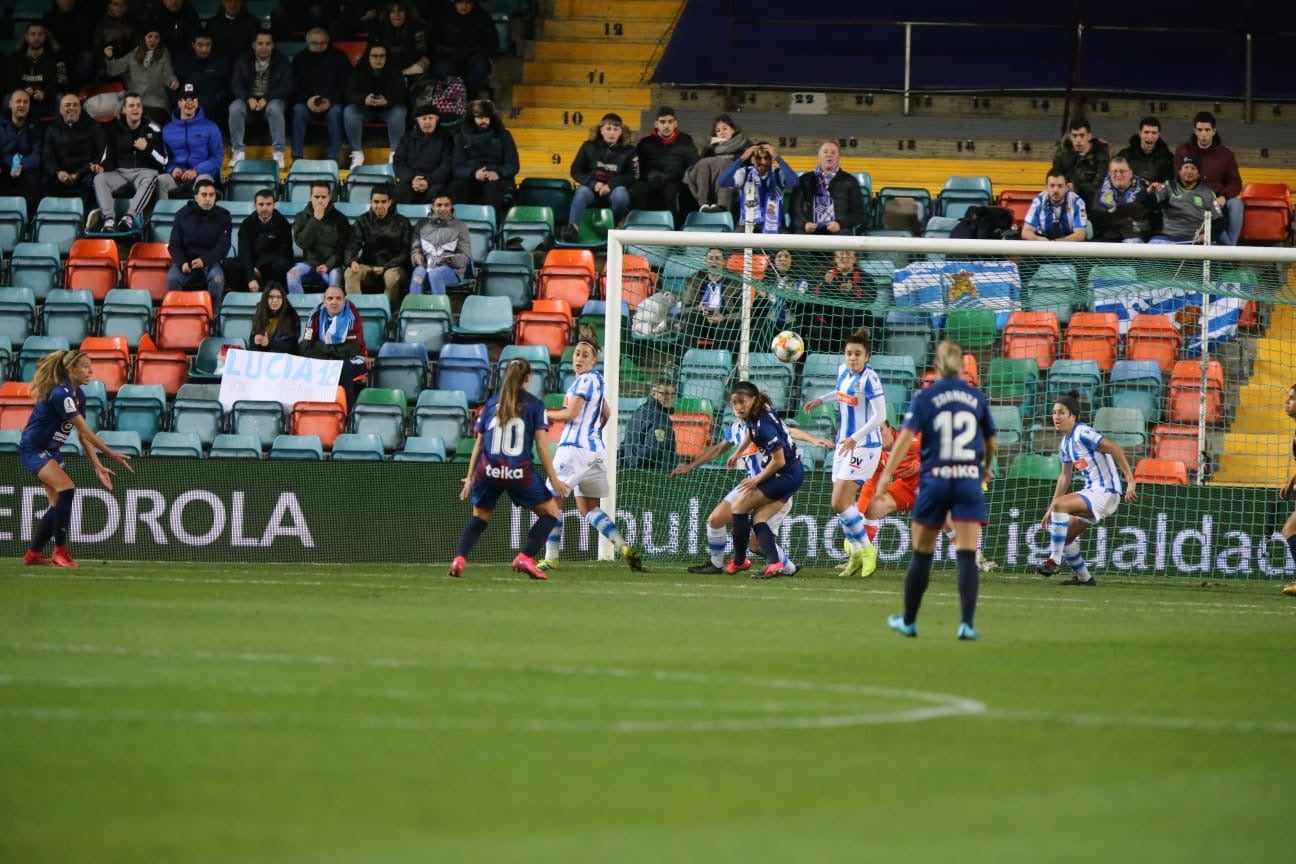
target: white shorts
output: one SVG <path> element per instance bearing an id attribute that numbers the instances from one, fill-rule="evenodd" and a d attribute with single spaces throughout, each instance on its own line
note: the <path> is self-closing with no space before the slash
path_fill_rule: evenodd
<path id="1" fill-rule="evenodd" d="M 1080 492 L 1081 497 L 1085 499 L 1094 515 L 1094 524 L 1115 513 L 1119 505 L 1121 498 L 1120 494 L 1099 489 L 1085 489 Z"/>
<path id="2" fill-rule="evenodd" d="M 573 494 L 578 497 L 601 498 L 608 494 L 605 455 L 604 451 L 597 452 L 574 446 L 559 446 L 556 451 L 553 458 L 556 476 L 569 486 Z"/>
<path id="3" fill-rule="evenodd" d="M 784 504 L 767 522 L 768 525 L 772 531 L 777 531 L 782 522 L 790 514 L 794 498 L 789 498 Z M 735 487 L 722 499 L 732 505 L 736 502 L 743 492 L 737 487 Z"/>
<path id="4" fill-rule="evenodd" d="M 847 455 L 843 456 L 839 450 L 834 450 L 832 481 L 835 483 L 840 480 L 852 481 L 861 485 L 869 480 L 875 472 L 880 461 L 881 448 L 858 446 Z"/>

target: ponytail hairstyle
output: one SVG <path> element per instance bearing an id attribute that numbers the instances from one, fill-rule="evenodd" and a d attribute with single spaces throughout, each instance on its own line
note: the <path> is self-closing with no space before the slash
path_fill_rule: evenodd
<path id="1" fill-rule="evenodd" d="M 730 391 L 730 396 L 740 393 L 755 400 L 751 415 L 752 420 L 758 419 L 766 414 L 773 413 L 773 405 L 768 393 L 758 389 L 756 385 L 749 381 L 738 381 Z"/>
<path id="2" fill-rule="evenodd" d="M 84 352 L 76 350 L 56 350 L 44 356 L 38 362 L 28 391 L 35 401 L 39 402 L 48 397 L 54 388 L 65 382 L 70 383 L 68 369 L 84 356 Z"/>
<path id="3" fill-rule="evenodd" d="M 520 416 L 520 404 L 524 396 L 526 383 L 531 374 L 532 369 L 528 361 L 522 358 L 515 358 L 507 364 L 500 386 L 496 417 L 498 423 L 502 425 Z"/>
<path id="4" fill-rule="evenodd" d="M 577 337 L 575 344 L 579 345 L 583 343 L 587 344 L 591 349 L 596 357 L 601 353 L 601 346 L 599 345 L 596 332 L 592 326 L 588 324 L 584 324 L 579 327 Z"/>
<path id="5" fill-rule="evenodd" d="M 1063 405 L 1076 419 L 1076 423 L 1081 422 L 1080 411 L 1080 395 L 1078 391 L 1073 389 L 1056 399 L 1057 403 Z"/>
<path id="6" fill-rule="evenodd" d="M 865 355 L 871 355 L 871 330 L 867 327 L 860 327 L 845 339 L 844 345 L 861 345 L 865 350 Z"/>
<path id="7" fill-rule="evenodd" d="M 963 350 L 959 344 L 951 340 L 943 340 L 937 344 L 935 352 L 935 365 L 937 373 L 942 377 L 960 377 L 963 370 L 964 354 Z"/>

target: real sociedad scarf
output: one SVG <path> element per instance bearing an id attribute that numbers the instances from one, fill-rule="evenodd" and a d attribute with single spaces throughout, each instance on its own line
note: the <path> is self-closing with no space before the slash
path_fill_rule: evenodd
<path id="1" fill-rule="evenodd" d="M 744 173 L 742 186 L 743 192 L 742 200 L 744 224 L 761 225 L 763 233 L 778 233 L 781 227 L 782 210 L 781 206 L 784 190 L 780 181 L 776 179 L 778 173 L 777 166 L 772 167 L 765 177 L 761 177 L 755 167 L 749 166 L 741 169 Z"/>
<path id="2" fill-rule="evenodd" d="M 353 322 L 352 308 L 350 302 L 345 302 L 340 312 L 335 316 L 330 316 L 321 303 L 320 310 L 320 320 L 322 325 L 320 335 L 321 341 L 327 344 L 339 345 L 346 342 Z"/>
<path id="3" fill-rule="evenodd" d="M 814 222 L 818 225 L 825 225 L 835 220 L 835 207 L 829 190 L 830 184 L 837 172 L 825 173 L 821 167 L 816 166 L 814 173 L 816 181 L 816 189 L 813 207 Z"/>

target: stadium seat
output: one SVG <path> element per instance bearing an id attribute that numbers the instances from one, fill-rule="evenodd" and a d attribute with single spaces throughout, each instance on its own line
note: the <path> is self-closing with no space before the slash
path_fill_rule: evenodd
<path id="1" fill-rule="evenodd" d="M 1169 373 L 1178 359 L 1182 343 L 1182 335 L 1168 314 L 1136 314 L 1130 322 L 1126 340 L 1125 356 L 1130 360 L 1150 360 L 1156 362 L 1163 373 Z"/>
<path id="2" fill-rule="evenodd" d="M 670 210 L 630 210 L 627 214 L 623 226 L 624 230 L 650 230 L 671 231 L 675 230 L 675 219 Z"/>
<path id="3" fill-rule="evenodd" d="M 393 451 L 400 448 L 405 438 L 404 426 L 407 413 L 407 400 L 404 392 L 397 388 L 371 387 L 361 390 L 351 414 L 351 431 L 357 433 L 374 433 L 380 436 L 385 451 Z"/>
<path id="4" fill-rule="evenodd" d="M 1167 419 L 1172 423 L 1197 423 L 1199 417 L 1204 415 L 1207 424 L 1219 426 L 1225 422 L 1223 399 L 1225 387 L 1225 378 L 1222 364 L 1215 359 L 1207 362 L 1204 401 L 1202 397 L 1202 371 L 1200 360 L 1183 360 L 1175 363 L 1171 373 L 1167 402 Z"/>
<path id="5" fill-rule="evenodd" d="M 1013 405 L 990 405 L 990 413 L 997 430 L 995 438 L 996 446 L 1005 450 L 1015 451 L 1024 447 L 1023 441 L 1025 434 L 1021 411 Z"/>
<path id="6" fill-rule="evenodd" d="M 1121 360 L 1114 364 L 1109 377 L 1110 389 L 1110 402 L 1113 407 L 1138 409 L 1146 421 L 1153 422 L 1159 419 L 1161 412 L 1163 378 L 1159 364 L 1153 360 Z"/>
<path id="7" fill-rule="evenodd" d="M 684 353 L 678 371 L 678 398 L 703 400 L 713 405 L 727 403 L 729 382 L 734 369 L 733 357 L 729 351 L 721 349 L 688 348 Z"/>
<path id="8" fill-rule="evenodd" d="M 386 184 L 395 185 L 396 179 L 394 168 L 387 162 L 377 164 L 367 164 L 350 169 L 344 185 L 346 201 L 368 203 L 373 187 Z M 456 205 L 457 212 L 460 205 Z"/>
<path id="9" fill-rule="evenodd" d="M 751 255 L 750 266 L 750 279 L 757 281 L 764 279 L 770 264 L 770 256 L 760 253 Z M 742 253 L 735 253 L 729 255 L 726 260 L 726 270 L 742 276 L 747 265 L 746 256 Z"/>
<path id="10" fill-rule="evenodd" d="M 208 454 L 210 458 L 245 458 L 260 459 L 262 455 L 262 450 L 258 436 L 251 434 L 226 433 L 217 435 L 211 446 Z"/>
<path id="11" fill-rule="evenodd" d="M 125 336 L 100 336 L 85 338 L 79 348 L 91 357 L 93 377 L 103 382 L 108 394 L 114 394 L 129 381 L 130 365 L 129 346 Z"/>
<path id="12" fill-rule="evenodd" d="M 131 248 L 125 266 L 123 287 L 148 291 L 154 303 L 161 303 L 167 293 L 166 277 L 172 263 L 166 244 L 162 242 L 136 242 Z"/>
<path id="13" fill-rule="evenodd" d="M 222 334 L 227 337 L 244 339 L 245 343 L 251 339 L 251 326 L 260 297 L 259 293 L 241 292 L 227 292 L 223 297 L 219 313 L 220 329 Z"/>
<path id="14" fill-rule="evenodd" d="M 214 318 L 211 297 L 207 291 L 172 291 L 165 295 L 156 315 L 156 342 L 158 349 L 196 352 L 204 339 L 210 335 L 212 323 Z"/>
<path id="15" fill-rule="evenodd" d="M 91 291 L 95 301 L 102 302 L 110 290 L 117 288 L 120 277 L 121 264 L 116 240 L 107 238 L 81 238 L 73 242 L 65 265 L 63 283 L 65 287 Z"/>
<path id="16" fill-rule="evenodd" d="M 106 427 L 109 409 L 109 402 L 107 390 L 103 382 L 95 378 L 82 385 L 82 391 L 85 402 L 85 415 L 86 423 L 93 432 Z"/>
<path id="17" fill-rule="evenodd" d="M 868 362 L 878 375 L 883 384 L 891 384 L 903 386 L 912 392 L 917 386 L 917 367 L 913 357 L 905 355 L 872 354 Z"/>
<path id="18" fill-rule="evenodd" d="M 984 378 L 985 393 L 992 403 L 1017 406 L 1024 418 L 1034 417 L 1039 378 L 1039 367 L 1032 359 L 993 358 L 990 363 Z"/>
<path id="19" fill-rule="evenodd" d="M 697 232 L 701 231 L 714 232 L 731 232 L 735 230 L 735 222 L 733 214 L 728 211 L 706 212 L 692 211 L 686 214 L 682 230 L 686 232 Z"/>
<path id="20" fill-rule="evenodd" d="M 57 286 L 61 270 L 61 253 L 57 244 L 46 242 L 19 242 L 14 250 L 9 260 L 9 281 L 12 286 L 29 288 L 38 302 L 43 301 L 49 290 Z"/>
<path id="21" fill-rule="evenodd" d="M 1009 465 L 1007 477 L 1011 479 L 1046 480 L 1050 482 L 1056 482 L 1061 473 L 1062 466 L 1058 457 L 1041 455 L 1034 453 L 1019 453 Z"/>
<path id="22" fill-rule="evenodd" d="M 797 407 L 793 397 L 793 389 L 795 369 L 794 364 L 781 362 L 771 354 L 763 352 L 749 354 L 749 372 L 748 379 L 761 390 L 767 392 L 777 411 L 784 414 L 793 413 Z"/>
<path id="23" fill-rule="evenodd" d="M 125 288 L 118 288 L 109 291 L 102 305 L 100 313 L 100 334 L 104 336 L 123 336 L 131 348 L 138 347 L 141 337 L 151 331 L 153 317 L 152 298 L 147 291 Z"/>
<path id="24" fill-rule="evenodd" d="M 994 200 L 992 193 L 990 178 L 985 176 L 951 176 L 946 179 L 943 187 L 937 198 L 936 207 L 938 215 L 949 218 L 960 219 L 974 206 L 987 206 L 992 204 Z"/>
<path id="25" fill-rule="evenodd" d="M 945 317 L 945 338 L 958 342 L 966 351 L 993 346 L 998 335 L 996 313 L 990 309 L 963 308 L 965 309 L 950 309 Z"/>
<path id="26" fill-rule="evenodd" d="M 20 196 L 7 196 L 0 196 L 0 255 L 7 256 L 11 254 L 18 243 L 26 233 L 28 225 L 28 212 L 26 199 Z"/>
<path id="27" fill-rule="evenodd" d="M 167 409 L 167 395 L 160 385 L 124 384 L 118 391 L 112 402 L 113 428 L 123 431 L 132 430 L 137 432 L 144 443 L 151 442 L 156 433 L 164 428 Z"/>
<path id="28" fill-rule="evenodd" d="M 30 381 L 35 370 L 37 364 L 43 356 L 57 350 L 68 350 L 70 346 L 66 338 L 59 336 L 49 336 L 33 335 L 26 338 L 23 342 L 18 354 L 18 378 L 23 381 Z"/>
<path id="29" fill-rule="evenodd" d="M 226 352 L 231 348 L 246 349 L 246 343 L 241 337 L 223 336 L 210 336 L 203 339 L 194 356 L 188 376 L 189 381 L 195 383 L 211 383 L 220 381 L 223 373 Z"/>
<path id="30" fill-rule="evenodd" d="M 20 381 L 7 381 L 0 384 L 0 429 L 23 431 L 34 408 L 34 401 L 30 395 L 28 383 Z"/>
<path id="31" fill-rule="evenodd" d="M 1091 424 L 1093 428 L 1126 450 L 1131 459 L 1138 457 L 1147 448 L 1147 429 L 1146 420 L 1141 411 L 1135 408 L 1127 408 L 1104 406 L 1096 411 Z"/>
<path id="32" fill-rule="evenodd" d="M 382 461 L 384 457 L 383 441 L 380 436 L 374 433 L 343 433 L 336 438 L 331 449 L 331 459 L 338 461 Z"/>
<path id="33" fill-rule="evenodd" d="M 5 428 L 0 428 L 0 454 L 17 454 L 19 451 L 19 447 L 22 435 L 22 430 Z"/>
<path id="34" fill-rule="evenodd" d="M 586 249 L 552 249 L 547 254 L 539 272 L 537 299 L 565 300 L 574 312 L 579 312 L 589 300 L 595 288 L 596 271 L 593 253 Z"/>
<path id="35" fill-rule="evenodd" d="M 1290 190 L 1286 184 L 1247 183 L 1243 188 L 1241 197 L 1244 207 L 1243 223 L 1238 240 L 1247 243 L 1287 245 L 1292 236 L 1292 200 Z"/>
<path id="36" fill-rule="evenodd" d="M 224 183 L 224 200 L 252 202 L 257 191 L 268 187 L 278 199 L 280 176 L 278 163 L 272 160 L 260 160 L 244 159 L 234 164 Z"/>
<path id="37" fill-rule="evenodd" d="M 889 415 L 894 408 L 894 415 L 902 417 L 912 397 L 912 391 L 907 387 L 901 384 L 883 384 L 884 397 Z"/>
<path id="38" fill-rule="evenodd" d="M 1004 356 L 1010 359 L 1029 359 L 1035 361 L 1039 370 L 1048 370 L 1055 362 L 1060 333 L 1058 317 L 1054 311 L 1033 312 L 1015 311 L 1010 314 L 1004 333 Z"/>
<path id="39" fill-rule="evenodd" d="M 0 383 L 9 379 L 14 360 L 12 343 L 7 335 L 0 334 Z"/>
<path id="40" fill-rule="evenodd" d="M 563 248 L 577 248 L 594 249 L 606 246 L 608 232 L 615 227 L 615 215 L 611 209 L 590 207 L 584 210 L 575 241 L 565 240 L 560 236 L 555 239 L 555 246 Z"/>
<path id="41" fill-rule="evenodd" d="M 495 389 L 498 390 L 503 380 L 508 363 L 515 358 L 525 359 L 529 364 L 532 371 L 528 392 L 542 400 L 548 389 L 547 385 L 550 375 L 550 359 L 547 349 L 543 346 L 506 345 L 499 354 Z"/>
<path id="42" fill-rule="evenodd" d="M 877 216 L 875 222 L 888 228 L 892 227 L 886 223 L 887 213 L 887 207 L 894 202 L 903 199 L 909 199 L 913 201 L 916 208 L 916 221 L 919 226 L 925 225 L 928 218 L 934 214 L 931 195 L 927 189 L 916 187 L 884 187 L 877 192 Z"/>
<path id="43" fill-rule="evenodd" d="M 236 434 L 253 435 L 257 439 L 262 450 L 268 448 L 279 434 L 283 434 L 285 426 L 283 405 L 277 401 L 255 400 L 236 400 L 231 409 L 229 422 L 231 431 Z"/>
<path id="44" fill-rule="evenodd" d="M 71 251 L 73 243 L 79 236 L 85 219 L 84 204 L 79 197 L 70 198 L 44 197 L 40 201 L 31 223 L 31 234 L 33 242 L 44 243 L 51 243 L 57 247 L 60 256 L 67 256 Z"/>
<path id="45" fill-rule="evenodd" d="M 500 296 L 470 295 L 465 298 L 459 314 L 459 319 L 452 332 L 455 339 L 473 341 L 483 339 L 494 341 L 506 340 L 512 333 L 514 321 L 512 304 L 509 298 Z"/>
<path id="46" fill-rule="evenodd" d="M 571 343 L 573 322 L 570 308 L 565 300 L 537 300 L 532 302 L 532 308 L 520 313 L 517 317 L 515 343 L 525 345 L 542 345 L 547 348 L 552 359 L 561 357 L 567 345 Z"/>
<path id="47" fill-rule="evenodd" d="M 803 403 L 823 393 L 835 390 L 839 368 L 842 362 L 840 354 L 818 353 L 806 355 L 801 375 L 800 388 Z"/>
<path id="48" fill-rule="evenodd" d="M 1096 264 L 1090 268 L 1087 283 L 1087 297 L 1079 298 L 1076 305 L 1088 308 L 1096 308 L 1095 303 L 1103 300 L 1141 294 L 1144 287 L 1139 278 L 1136 268 L 1131 265 Z"/>
<path id="49" fill-rule="evenodd" d="M 367 349 L 371 355 L 378 351 L 387 338 L 387 333 L 392 314 L 390 302 L 384 293 L 375 294 L 352 294 L 347 297 L 356 307 L 360 314 Z"/>
<path id="50" fill-rule="evenodd" d="M 204 446 L 211 445 L 222 430 L 224 415 L 222 404 L 219 400 L 219 384 L 186 384 L 181 386 L 173 401 L 171 408 L 170 429 L 175 432 L 195 434 Z"/>
<path id="51" fill-rule="evenodd" d="M 1156 459 L 1179 461 L 1183 463 L 1188 471 L 1194 472 L 1198 469 L 1202 454 L 1198 447 L 1198 425 L 1184 425 L 1165 423 L 1158 423 L 1153 426 L 1151 438 L 1152 443 L 1150 456 Z"/>
<path id="52" fill-rule="evenodd" d="M 139 432 L 132 430 L 104 430 L 97 433 L 104 445 L 113 450 L 131 457 L 142 457 L 144 453 L 144 443 Z"/>
<path id="53" fill-rule="evenodd" d="M 1087 413 L 1094 411 L 1102 404 L 1103 394 L 1103 377 L 1096 360 L 1089 359 L 1082 360 L 1057 360 L 1049 370 L 1046 379 L 1046 402 L 1050 406 L 1071 389 L 1079 392 L 1082 408 Z"/>
<path id="54" fill-rule="evenodd" d="M 1188 486 L 1188 469 L 1184 462 L 1177 460 L 1155 459 L 1150 457 L 1146 457 L 1138 460 L 1135 466 L 1135 479 L 1138 484 L 1154 484 Z"/>
<path id="55" fill-rule="evenodd" d="M 71 347 L 77 347 L 83 339 L 92 332 L 95 318 L 95 299 L 89 290 L 72 290 L 55 288 L 50 290 L 41 308 L 42 332 L 47 336 L 59 336 L 66 339 Z"/>
<path id="56" fill-rule="evenodd" d="M 412 423 L 413 437 L 438 437 L 454 447 L 468 430 L 470 416 L 466 394 L 459 390 L 428 389 L 421 393 L 416 404 Z"/>
<path id="57" fill-rule="evenodd" d="M 403 448 L 393 454 L 393 461 L 409 461 L 439 463 L 447 462 L 447 454 L 445 441 L 438 436 L 419 437 L 407 437 Z"/>
<path id="58" fill-rule="evenodd" d="M 202 441 L 196 433 L 188 432 L 161 431 L 156 433 L 149 449 L 149 456 L 163 456 L 189 458 L 203 458 L 204 453 Z"/>
<path id="59" fill-rule="evenodd" d="M 532 300 L 534 273 L 531 262 L 520 263 L 515 260 L 516 253 L 505 250 L 494 250 L 489 253 L 479 272 L 477 282 L 480 293 L 486 296 L 508 298 L 514 311 L 525 308 Z"/>
<path id="60" fill-rule="evenodd" d="M 420 394 L 427 386 L 429 362 L 426 346 L 420 342 L 386 342 L 379 350 L 371 369 L 371 386 L 400 389 L 405 395 L 408 402 L 415 402 Z"/>
<path id="61" fill-rule="evenodd" d="M 148 234 L 151 243 L 161 244 L 164 248 L 169 240 L 172 228 L 177 214 L 191 199 L 183 198 L 169 199 L 163 198 L 157 200 L 149 217 L 148 226 Z M 139 246 L 138 241 L 132 249 Z"/>
<path id="62" fill-rule="evenodd" d="M 339 436 L 345 432 L 348 419 L 348 409 L 344 388 L 338 386 L 335 401 L 298 401 L 292 405 L 289 415 L 289 433 L 296 435 L 315 435 L 320 439 L 323 447 L 327 449 L 332 447 Z"/>
<path id="63" fill-rule="evenodd" d="M 642 300 L 653 292 L 656 276 L 647 259 L 639 255 L 625 254 L 622 258 L 622 301 L 628 304 L 630 311 L 634 310 Z M 607 297 L 607 270 L 606 263 L 600 278 L 600 290 L 601 296 Z"/>
<path id="64" fill-rule="evenodd" d="M 37 305 L 34 291 L 29 287 L 0 287 L 0 336 L 4 336 L 13 344 L 19 345 L 34 332 L 36 323 Z"/>
<path id="65" fill-rule="evenodd" d="M 284 198 L 295 201 L 307 201 L 309 197 L 309 187 L 312 182 L 326 182 L 335 190 L 339 189 L 337 161 L 329 159 L 301 159 L 291 162 L 284 184 Z"/>
<path id="66" fill-rule="evenodd" d="M 1064 326 L 1069 322 L 1079 293 L 1076 267 L 1071 264 L 1046 263 L 1041 265 L 1038 270 L 1027 282 L 1025 304 L 1027 310 L 1038 312 L 1055 312 L 1058 323 Z"/>
<path id="67" fill-rule="evenodd" d="M 322 444 L 318 436 L 312 435 L 300 435 L 280 434 L 273 439 L 268 455 L 270 459 L 315 461 L 322 461 L 324 457 Z"/>
<path id="68" fill-rule="evenodd" d="M 704 398 L 687 398 L 678 398 L 671 418 L 676 444 L 676 453 L 682 460 L 691 460 L 696 458 L 713 442 L 715 418 L 714 403 Z"/>
<path id="69" fill-rule="evenodd" d="M 480 404 L 488 397 L 491 367 L 487 346 L 481 343 L 464 344 L 452 343 L 444 346 L 437 357 L 436 366 L 436 390 L 462 390 L 470 404 Z"/>
<path id="70" fill-rule="evenodd" d="M 1064 353 L 1067 359 L 1078 360 L 1093 359 L 1103 371 L 1109 371 L 1117 358 L 1120 339 L 1120 326 L 1117 314 L 1110 312 L 1075 312 L 1064 333 Z"/>
<path id="71" fill-rule="evenodd" d="M 1030 206 L 1040 192 L 1032 190 L 1002 190 L 998 197 L 998 205 L 1013 212 L 1013 226 L 1020 229 L 1024 221 Z"/>
<path id="72" fill-rule="evenodd" d="M 515 198 L 518 205 L 526 207 L 547 208 L 565 223 L 575 191 L 570 181 L 564 178 L 527 177 L 522 180 L 516 189 Z"/>
<path id="73" fill-rule="evenodd" d="M 425 345 L 430 356 L 440 351 L 453 327 L 450 298 L 444 295 L 407 295 L 403 300 L 397 317 L 397 339 L 402 342 L 419 342 Z"/>
<path id="74" fill-rule="evenodd" d="M 523 251 L 534 252 L 538 247 L 547 245 L 553 240 L 555 224 L 554 212 L 550 207 L 540 206 L 514 206 L 509 210 L 501 227 L 501 243 L 507 248 L 513 240 L 519 242 Z"/>
<path id="75" fill-rule="evenodd" d="M 938 239 L 949 238 L 953 229 L 958 225 L 960 219 L 946 216 L 932 216 L 927 221 L 923 234 L 925 238 L 934 238 Z"/>

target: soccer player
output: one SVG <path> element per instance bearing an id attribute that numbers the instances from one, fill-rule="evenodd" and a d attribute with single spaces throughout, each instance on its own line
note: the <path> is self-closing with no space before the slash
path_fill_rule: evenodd
<path id="1" fill-rule="evenodd" d="M 1074 570 L 1074 576 L 1060 584 L 1092 586 L 1096 584 L 1081 554 L 1077 538 L 1091 524 L 1095 524 L 1115 512 L 1122 497 L 1122 489 L 1117 467 L 1127 480 L 1123 498 L 1131 503 L 1137 499 L 1135 479 L 1128 460 L 1122 448 L 1079 420 L 1079 392 L 1072 390 L 1056 401 L 1051 412 L 1054 427 L 1064 435 L 1059 454 L 1063 467 L 1050 505 L 1041 522 L 1050 532 L 1051 544 L 1050 557 L 1036 569 L 1045 577 L 1057 574 L 1062 559 Z M 1083 474 L 1085 485 L 1080 492 L 1068 492 L 1073 475 L 1077 469 Z"/>
<path id="2" fill-rule="evenodd" d="M 739 493 L 731 505 L 734 513 L 750 514 L 753 532 L 768 563 L 757 578 L 765 579 L 787 574 L 770 523 L 803 483 L 804 475 L 801 459 L 786 427 L 774 412 L 768 394 L 761 391 L 749 381 L 742 381 L 734 385 L 729 396 L 736 417 L 745 424 L 746 430 L 734 453 L 729 456 L 726 464 L 733 469 L 753 446 L 761 464 L 760 471 L 738 483 Z M 735 561 L 746 561 L 746 548 L 738 549 L 739 532 L 735 531 Z"/>
<path id="3" fill-rule="evenodd" d="M 860 328 L 847 338 L 844 347 L 844 363 L 839 367 L 836 389 L 807 401 L 803 411 L 808 412 L 828 401 L 837 401 L 839 415 L 837 448 L 834 453 L 832 478 L 833 482 L 831 503 L 851 550 L 845 575 L 867 577 L 877 568 L 877 551 L 865 530 L 863 517 L 855 503 L 858 490 L 874 473 L 880 459 L 882 441 L 881 429 L 887 415 L 882 385 L 877 373 L 868 365 L 870 332 L 867 328 Z"/>
<path id="4" fill-rule="evenodd" d="M 605 460 L 609 457 L 602 439 L 602 430 L 611 413 L 604 397 L 604 381 L 601 373 L 595 369 L 599 348 L 590 329 L 583 327 L 573 352 L 572 367 L 577 376 L 566 392 L 563 408 L 547 410 L 547 419 L 565 421 L 556 456 L 556 475 L 575 495 L 578 510 L 587 523 L 609 540 L 633 571 L 643 571 L 644 567 L 638 551 L 627 543 L 617 528 L 614 519 L 601 509 L 600 499 L 608 494 Z M 536 566 L 546 572 L 558 569 L 562 538 L 562 522 L 560 518 L 549 534 L 544 557 Z"/>
<path id="5" fill-rule="evenodd" d="M 734 514 L 733 505 L 741 494 L 741 488 L 736 486 L 711 510 L 707 525 L 708 561 L 688 567 L 688 573 L 700 574 L 737 573 L 750 568 L 747 552 L 751 530 L 751 513 Z M 744 420 L 735 419 L 723 439 L 709 446 L 691 462 L 677 467 L 670 473 L 672 477 L 682 476 L 700 466 L 709 462 L 741 443 L 746 436 L 748 427 Z M 738 454 L 749 478 L 759 475 L 768 457 L 750 443 L 746 450 Z M 767 521 L 772 533 L 777 533 L 783 521 L 792 510 L 792 497 Z M 829 448 L 835 444 L 795 428 L 788 428 L 789 437 Z M 732 521 L 734 525 L 734 559 L 724 565 L 724 552 L 727 541 L 726 527 Z M 794 575 L 799 568 L 790 558 L 783 546 L 779 546 L 779 559 L 785 575 Z"/>
<path id="6" fill-rule="evenodd" d="M 975 552 L 981 527 L 988 517 L 982 482 L 988 482 L 995 449 L 995 428 L 985 396 L 961 379 L 964 352 L 958 344 L 944 339 L 937 347 L 934 361 L 940 379 L 913 397 L 894 448 L 903 454 L 917 434 L 922 434 L 920 489 L 912 511 L 912 553 L 905 582 L 903 614 L 889 615 L 888 626 L 905 636 L 917 637 L 916 618 L 929 581 L 937 535 L 948 517 L 954 521 L 957 543 L 957 578 L 962 618 L 956 636 L 969 642 L 979 637 L 973 626 L 979 579 Z M 878 481 L 879 488 L 887 488 L 899 467 L 899 460 L 889 460 Z"/>
<path id="7" fill-rule="evenodd" d="M 134 474 L 129 456 L 112 450 L 90 429 L 85 420 L 85 398 L 80 387 L 92 379 L 92 365 L 90 356 L 80 351 L 56 350 L 40 359 L 29 386 L 35 405 L 18 445 L 21 463 L 39 479 L 47 494 L 50 505 L 37 524 L 30 547 L 23 557 L 23 564 L 78 567 L 67 546 L 67 530 L 70 523 L 75 486 L 63 467 L 64 458 L 61 449 L 72 431 L 76 430 L 99 481 L 111 492 L 113 472 L 100 461 L 99 451 Z M 52 557 L 45 557 L 42 549 L 53 538 Z"/>
<path id="8" fill-rule="evenodd" d="M 1282 527 L 1282 535 L 1294 559 L 1296 559 L 1296 511 L 1292 512 Z M 1288 417 L 1296 420 L 1296 385 L 1289 388 L 1284 405 L 1284 410 Z M 1296 494 L 1296 474 L 1279 490 L 1279 498 L 1284 501 L 1291 501 Z M 1291 582 L 1284 586 L 1282 590 L 1285 595 L 1296 596 L 1296 582 Z M 1292 443 L 1292 456 L 1296 459 L 1296 436 Z"/>
<path id="9" fill-rule="evenodd" d="M 464 529 L 447 576 L 460 577 L 466 567 L 466 558 L 486 528 L 501 493 L 507 493 L 515 505 L 529 508 L 538 518 L 528 533 L 525 545 L 512 562 L 512 569 L 542 581 L 548 577 L 537 568 L 534 558 L 560 516 L 558 500 L 569 491 L 562 480 L 556 478 L 548 446 L 543 434 L 548 429 L 543 403 L 528 392 L 526 387 L 531 374 L 530 363 L 520 358 L 509 361 L 498 393 L 486 402 L 474 425 L 475 440 L 459 500 L 471 498 L 474 514 Z M 534 471 L 533 450 L 539 453 L 540 460 L 556 492 L 552 492 Z"/>

